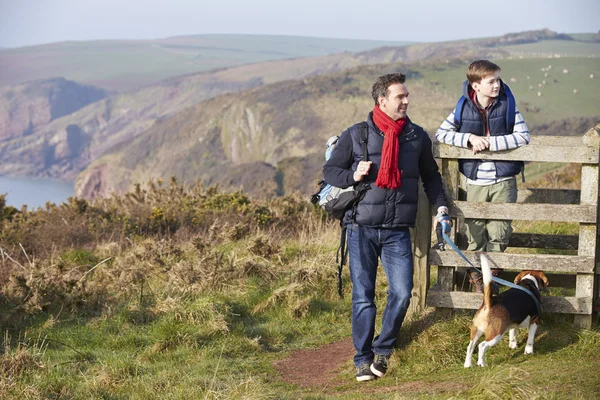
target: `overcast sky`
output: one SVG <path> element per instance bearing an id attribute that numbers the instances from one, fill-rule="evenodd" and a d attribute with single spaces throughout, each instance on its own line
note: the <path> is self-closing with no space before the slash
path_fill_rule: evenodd
<path id="1" fill-rule="evenodd" d="M 464 0 L 250 0 L 0 0 L 0 47 L 14 47 L 68 40 L 117 39 L 147 39 L 181 35 L 220 33 L 259 34 L 276 34 L 319 37 L 403 41 L 441 41 L 477 37 L 496 36 L 511 32 L 546 28 L 563 33 L 596 32 L 600 31 L 600 0 L 506 0 L 488 1 Z"/>

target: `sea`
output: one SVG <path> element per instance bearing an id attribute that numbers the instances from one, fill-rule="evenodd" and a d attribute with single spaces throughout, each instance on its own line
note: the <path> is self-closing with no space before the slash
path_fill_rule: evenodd
<path id="1" fill-rule="evenodd" d="M 44 207 L 47 202 L 51 202 L 57 204 L 67 201 L 68 198 L 74 196 L 74 183 L 51 179 L 46 179 L 23 177 L 10 177 L 0 176 L 0 194 L 6 195 L 6 204 L 21 209 L 22 205 L 26 205 L 30 209 L 35 209 L 39 207 Z"/>

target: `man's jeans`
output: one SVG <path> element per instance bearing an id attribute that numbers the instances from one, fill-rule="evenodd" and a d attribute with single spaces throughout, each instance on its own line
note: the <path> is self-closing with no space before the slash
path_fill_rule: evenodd
<path id="1" fill-rule="evenodd" d="M 356 366 L 366 363 L 371 363 L 375 354 L 386 355 L 391 355 L 397 341 L 397 337 L 409 306 L 413 284 L 413 260 L 409 228 L 389 229 L 379 229 L 366 227 L 355 224 L 348 224 L 347 239 L 350 258 L 350 272 L 352 283 L 352 335 L 356 353 L 354 360 Z M 379 257 L 381 258 L 383 267 L 388 280 L 387 302 L 383 315 L 381 333 L 374 339 L 376 312 L 375 298 L 376 278 Z"/>

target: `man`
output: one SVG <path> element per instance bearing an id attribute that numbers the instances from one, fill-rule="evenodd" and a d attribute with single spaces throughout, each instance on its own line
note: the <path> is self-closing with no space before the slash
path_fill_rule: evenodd
<path id="1" fill-rule="evenodd" d="M 361 201 L 345 214 L 344 221 L 347 226 L 347 240 L 350 258 L 350 272 L 352 283 L 352 335 L 356 351 L 354 362 L 357 368 L 356 380 L 366 381 L 381 377 L 387 372 L 389 359 L 397 342 L 397 337 L 409 306 L 413 284 L 413 260 L 409 229 L 415 223 L 418 198 L 418 181 L 421 176 L 427 196 L 439 211 L 448 212 L 440 174 L 431 150 L 432 142 L 426 132 L 407 117 L 408 99 L 409 94 L 403 74 L 395 73 L 379 77 L 372 88 L 372 96 L 375 102 L 374 110 L 367 116 L 368 133 L 367 148 L 369 161 L 362 161 L 362 149 L 359 124 L 352 126 L 341 135 L 337 146 L 323 168 L 325 181 L 333 186 L 348 187 L 364 180 L 370 187 Z M 377 265 L 380 258 L 388 280 L 387 304 L 384 311 L 380 334 L 374 338 L 376 313 L 375 296 Z"/>

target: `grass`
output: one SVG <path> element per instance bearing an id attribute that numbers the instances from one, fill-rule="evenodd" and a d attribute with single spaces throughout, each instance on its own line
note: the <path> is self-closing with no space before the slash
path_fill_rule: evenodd
<path id="1" fill-rule="evenodd" d="M 470 314 L 460 314 L 449 320 L 429 311 L 405 325 L 400 336 L 400 349 L 392 356 L 390 372 L 386 378 L 364 385 L 355 383 L 350 359 L 343 365 L 334 389 L 305 388 L 280 382 L 272 363 L 295 349 L 318 346 L 349 337 L 349 300 L 329 302 L 331 310 L 315 310 L 300 319 L 291 318 L 281 305 L 258 317 L 251 316 L 248 308 L 228 298 L 233 306 L 227 316 L 229 332 L 202 333 L 200 321 L 179 320 L 171 316 L 198 310 L 193 302 L 179 304 L 171 313 L 143 322 L 134 310 L 122 311 L 111 318 L 100 317 L 77 321 L 41 321 L 28 329 L 29 337 L 42 338 L 35 341 L 23 340 L 19 350 L 3 354 L 3 361 L 24 364 L 18 372 L 8 376 L 0 388 L 6 397 L 160 399 L 164 398 L 247 399 L 289 399 L 307 396 L 324 399 L 385 398 L 513 398 L 590 399 L 600 395 L 596 377 L 600 334 L 599 330 L 581 331 L 573 329 L 570 320 L 562 316 L 550 316 L 538 330 L 535 355 L 522 355 L 525 338 L 524 331 L 518 337 L 520 348 L 509 350 L 506 338 L 487 353 L 488 368 L 462 368 L 468 336 Z"/>
<path id="2" fill-rule="evenodd" d="M 580 57 L 542 58 L 523 58 L 513 57 L 509 59 L 492 60 L 502 68 L 501 77 L 511 88 L 517 100 L 517 105 L 528 126 L 538 125 L 573 117 L 583 117 L 598 116 L 598 109 L 596 105 L 596 94 L 600 88 L 600 60 L 596 58 Z M 456 98 L 452 104 L 452 108 L 462 93 L 462 83 L 466 80 L 465 73 L 468 64 L 462 65 L 439 66 L 438 68 L 420 70 L 423 80 L 440 92 L 446 95 L 453 94 Z M 590 79 L 590 74 L 594 74 L 595 79 Z M 549 66 L 551 70 L 541 71 Z M 563 73 L 564 69 L 568 69 L 568 73 Z M 517 81 L 512 83 L 511 78 Z M 448 114 L 453 110 L 448 109 Z M 572 92 L 577 89 L 577 93 Z M 538 96 L 539 91 L 542 95 Z M 530 132 L 534 135 L 535 131 Z"/>
<path id="3" fill-rule="evenodd" d="M 591 56 L 596 57 L 600 57 L 600 43 L 594 42 L 582 42 L 578 41 L 574 42 L 562 40 L 545 40 L 540 42 L 506 46 L 500 46 L 501 49 L 508 51 L 514 56 L 519 56 L 554 57 L 559 54 L 562 57 L 586 57 Z"/>
<path id="4" fill-rule="evenodd" d="M 4 332 L 0 354 L 0 397 L 10 399 L 180 399 L 189 398 L 212 399 L 411 399 L 514 398 L 585 399 L 600 396 L 597 378 L 600 329 L 580 330 L 573 328 L 571 316 L 547 314 L 538 332 L 534 356 L 522 355 L 526 332 L 519 332 L 519 350 L 509 349 L 505 338 L 487 354 L 488 368 L 463 369 L 471 312 L 458 313 L 451 318 L 429 309 L 408 318 L 399 336 L 399 347 L 391 360 L 391 369 L 386 378 L 365 384 L 356 383 L 351 357 L 341 363 L 327 386 L 286 383 L 275 364 L 299 351 L 347 340 L 351 335 L 351 301 L 348 269 L 344 270 L 345 298 L 336 297 L 335 258 L 339 228 L 334 221 L 323 221 L 321 211 L 291 197 L 258 204 L 246 200 L 240 193 L 226 195 L 215 189 L 186 189 L 173 183 L 166 187 L 154 184 L 147 192 L 139 189 L 122 198 L 114 197 L 94 204 L 74 199 L 62 206 L 16 214 L 5 208 L 2 213 L 2 272 L 0 279 L 0 331 Z M 36 231 L 51 232 L 55 224 L 60 231 L 46 250 L 43 243 L 24 242 L 23 252 L 9 244 L 22 237 L 20 229 L 38 238 Z M 380 311 L 384 304 L 386 286 L 383 276 L 378 283 L 376 297 Z M 89 239 L 83 228 L 88 224 L 100 230 Z M 99 220 L 122 226 L 121 236 Z M 78 245 L 69 244 L 70 229 L 79 236 Z M 183 204 L 194 204 L 195 217 L 189 216 Z M 201 225 L 186 225 L 203 215 Z M 326 363 L 330 354 L 319 352 Z"/>

